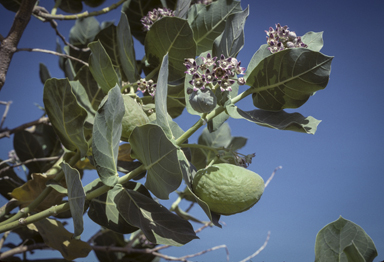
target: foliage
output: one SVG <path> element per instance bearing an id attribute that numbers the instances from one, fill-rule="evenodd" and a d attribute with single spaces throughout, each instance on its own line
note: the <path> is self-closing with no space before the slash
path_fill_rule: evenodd
<path id="1" fill-rule="evenodd" d="M 244 45 L 244 25 L 249 13 L 249 8 L 243 9 L 239 1 L 231 0 L 205 1 L 147 1 L 129 0 L 124 2 L 118 26 L 109 22 L 99 23 L 95 17 L 85 15 L 75 21 L 64 50 L 57 44 L 60 67 L 66 75 L 65 79 L 52 78 L 46 65 L 40 64 L 40 77 L 44 87 L 44 111 L 50 122 L 36 125 L 34 131 L 19 130 L 14 136 L 15 163 L 37 158 L 48 158 L 44 161 L 23 163 L 30 175 L 27 183 L 20 178 L 2 161 L 0 174 L 8 186 L 1 182 L 0 193 L 10 201 L 1 211 L 0 231 L 18 230 L 25 225 L 30 235 L 38 231 L 39 241 L 58 251 L 68 260 L 86 256 L 94 248 L 99 261 L 155 261 L 160 254 L 155 248 L 159 245 L 180 246 L 198 238 L 190 222 L 205 223 L 178 207 L 181 200 L 197 203 L 209 218 L 208 224 L 219 226 L 220 213 L 227 215 L 245 211 L 258 202 L 264 189 L 262 178 L 247 169 L 254 154 L 245 155 L 238 152 L 247 142 L 247 138 L 231 136 L 226 120 L 230 118 L 245 119 L 258 125 L 275 129 L 314 134 L 320 121 L 310 116 L 285 112 L 286 108 L 300 108 L 316 92 L 325 88 L 329 79 L 332 57 L 319 53 L 323 45 L 322 33 L 309 32 L 301 37 L 302 45 L 298 47 L 287 44 L 278 51 L 271 52 L 272 39 L 256 51 L 245 71 L 236 57 Z M 316 239 L 316 261 L 372 261 L 377 254 L 373 242 L 360 227 L 349 221 L 340 218 L 321 230 Z M 83 4 L 93 7 L 99 7 L 104 1 L 90 0 L 72 1 L 56 1 L 56 7 L 66 12 L 75 14 L 83 11 Z M 83 217 L 85 213 L 102 228 L 89 243 L 80 240 L 83 229 Z M 175 120 L 185 109 L 190 114 L 197 115 L 201 118 L 186 131 L 182 130 Z M 211 181 L 216 186 L 204 187 L 204 196 L 196 187 L 196 176 L 200 180 L 207 179 L 212 170 L 219 167 L 222 172 Z M 187 185 L 169 211 L 159 202 L 166 199 L 182 185 Z M 47 218 L 53 214 L 73 218 L 73 235 L 55 218 Z M 82 185 L 81 176 L 86 169 L 96 170 L 99 178 L 87 185 Z M 255 110 L 245 111 L 234 104 L 251 95 Z M 146 56 L 137 60 L 132 38 L 143 44 Z M 207 122 L 197 144 L 188 143 L 188 138 Z M 20 2 L 1 0 L 1 4 L 10 11 L 17 11 Z M 212 205 L 223 205 L 226 212 L 211 211 Z M 238 209 L 232 213 L 233 206 L 227 207 L 228 197 Z M 146 14 L 147 25 L 144 30 L 140 21 Z M 258 189 L 247 182 L 255 177 Z M 130 240 L 124 240 L 122 234 L 131 234 Z M 11 213 L 16 206 L 22 208 L 19 212 Z M 272 37 L 285 33 L 279 29 Z M 171 15 L 152 17 L 163 12 Z M 144 184 L 138 183 L 138 179 L 146 180 Z M 214 204 L 206 199 L 215 198 Z M 61 17 L 54 15 L 47 20 Z"/>

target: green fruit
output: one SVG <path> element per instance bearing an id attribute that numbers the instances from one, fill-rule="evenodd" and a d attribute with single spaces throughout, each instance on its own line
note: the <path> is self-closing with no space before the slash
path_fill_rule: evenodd
<path id="1" fill-rule="evenodd" d="M 217 164 L 198 171 L 193 179 L 192 186 L 194 193 L 202 200 L 207 203 L 212 212 L 224 215 L 230 215 L 242 212 L 249 209 L 258 202 L 264 190 L 264 181 L 259 175 L 245 168 L 225 163 Z"/>
<path id="2" fill-rule="evenodd" d="M 208 113 L 210 112 L 216 107 L 217 103 L 217 99 L 215 95 L 212 90 L 208 89 L 200 90 L 195 91 L 190 95 L 189 100 L 191 107 L 196 111 L 200 113 Z"/>
<path id="3" fill-rule="evenodd" d="M 146 114 L 138 103 L 132 98 L 128 95 L 123 95 L 125 109 L 125 113 L 122 120 L 122 131 L 121 140 L 125 141 L 127 142 L 133 130 L 136 126 L 140 126 L 149 123 L 150 121 Z"/>

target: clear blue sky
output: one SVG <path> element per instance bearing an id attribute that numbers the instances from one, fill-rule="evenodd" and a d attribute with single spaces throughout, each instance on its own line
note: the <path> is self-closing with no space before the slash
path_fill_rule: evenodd
<path id="1" fill-rule="evenodd" d="M 248 168 L 261 175 L 266 181 L 276 166 L 283 166 L 267 188 L 259 203 L 247 212 L 228 217 L 222 216 L 221 220 L 227 225 L 222 228 L 209 228 L 198 234 L 201 240 L 195 240 L 181 248 L 171 248 L 162 252 L 170 255 L 179 256 L 197 252 L 218 245 L 227 244 L 231 261 L 238 261 L 250 255 L 263 244 L 268 231 L 271 231 L 271 238 L 265 250 L 251 261 L 284 262 L 314 261 L 314 247 L 316 234 L 322 227 L 341 216 L 358 224 L 369 234 L 375 243 L 379 254 L 375 261 L 384 260 L 384 190 L 384 140 L 383 136 L 384 88 L 382 78 L 384 74 L 382 62 L 384 55 L 382 30 L 384 6 L 384 1 L 307 1 L 299 0 L 292 2 L 277 0 L 268 2 L 242 1 L 242 7 L 250 6 L 250 13 L 245 28 L 245 45 L 238 58 L 245 67 L 260 45 L 265 43 L 265 30 L 277 23 L 288 26 L 300 36 L 309 31 L 324 31 L 324 54 L 334 56 L 330 80 L 326 89 L 318 92 L 301 108 L 288 112 L 296 112 L 322 120 L 315 135 L 274 130 L 255 125 L 245 120 L 229 120 L 233 135 L 248 137 L 248 143 L 240 152 L 247 154 L 256 152 L 253 164 Z M 21 52 L 15 55 L 8 72 L 6 83 L 0 93 L 0 101 L 13 101 L 5 126 L 11 128 L 40 117 L 42 113 L 33 103 L 43 105 L 42 98 L 43 86 L 38 78 L 39 62 L 46 63 L 53 77 L 64 77 L 58 66 L 58 57 L 46 54 Z M 49 25 L 32 18 L 18 47 L 31 47 L 55 50 L 56 35 Z M 0 34 L 7 35 L 14 14 L 0 6 Z M 224 250 L 218 250 L 196 258 L 192 261 L 225 261 L 226 257 Z M 186 112 L 176 120 L 185 130 L 197 120 L 197 116 L 188 116 Z M 12 139 L 0 139 L 0 158 L 6 158 L 8 151 L 12 149 Z M 82 239 L 86 241 L 90 236 L 89 231 L 95 232 L 99 226 L 90 221 L 85 214 L 86 224 Z M 74 21 L 59 22 L 59 29 L 67 38 Z M 117 23 L 120 16 L 118 10 L 110 14 L 97 17 L 98 21 L 113 20 Z M 248 110 L 254 108 L 250 98 L 238 104 L 240 108 Z M 204 221 L 206 217 L 197 206 L 192 213 Z M 36 252 L 39 257 L 52 256 L 48 251 Z M 96 178 L 96 172 L 86 173 L 86 179 Z M 195 143 L 201 130 L 189 140 Z M 115 1 L 108 1 L 103 6 L 109 5 Z M 95 259 L 92 252 L 88 260 Z M 172 200 L 163 205 L 171 206 Z M 47 3 L 48 10 L 53 5 Z M 4 107 L 0 107 L 1 115 Z"/>

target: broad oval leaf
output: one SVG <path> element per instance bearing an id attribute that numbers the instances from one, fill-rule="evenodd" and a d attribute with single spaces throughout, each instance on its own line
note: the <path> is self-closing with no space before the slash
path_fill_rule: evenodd
<path id="1" fill-rule="evenodd" d="M 163 58 L 168 52 L 169 60 L 169 81 L 173 81 L 184 77 L 185 73 L 184 58 L 194 58 L 196 53 L 196 45 L 193 39 L 193 33 L 187 21 L 177 17 L 164 17 L 153 24 L 146 37 L 145 42 L 145 49 L 148 62 L 153 66 L 159 66 Z"/>
<path id="2" fill-rule="evenodd" d="M 94 40 L 95 35 L 100 31 L 100 26 L 98 21 L 97 20 L 94 16 L 89 16 L 91 17 L 77 19 L 74 26 L 71 28 L 69 36 L 69 42 L 74 45 L 86 45 Z M 78 2 L 80 1 L 75 0 L 74 2 Z"/>
<path id="3" fill-rule="evenodd" d="M 119 184 L 111 190 L 114 196 L 114 201 L 121 216 L 130 224 L 140 228 L 147 238 L 147 239 L 153 243 L 177 246 L 181 246 L 189 242 L 194 239 L 198 238 L 195 233 L 192 226 L 188 221 L 183 219 L 171 212 L 166 208 L 152 199 L 136 191 L 128 189 L 123 189 Z"/>
<path id="4" fill-rule="evenodd" d="M 128 81 L 132 83 L 137 81 L 140 77 L 136 65 L 136 61 L 133 40 L 131 33 L 130 28 L 127 17 L 124 12 L 123 14 L 122 12 L 119 23 L 117 27 L 117 49 L 119 57 L 121 63 L 122 71 L 126 77 Z"/>
<path id="5" fill-rule="evenodd" d="M 138 230 L 138 228 L 130 224 L 121 216 L 111 195 L 112 190 L 108 192 L 99 196 L 95 198 L 90 201 L 90 206 L 88 212 L 88 216 L 96 223 L 115 232 L 122 234 L 128 234 Z M 132 182 L 128 182 L 126 186 L 131 189 L 142 192 L 147 193 L 149 197 L 150 195 L 149 193 L 141 184 Z M 95 180 L 90 186 L 86 186 L 87 191 L 93 190 L 103 185 L 104 184 L 100 181 Z"/>
<path id="6" fill-rule="evenodd" d="M 158 77 L 155 96 L 155 101 L 156 119 L 155 123 L 159 125 L 163 130 L 169 139 L 173 138 L 172 132 L 169 124 L 168 117 L 167 103 L 168 85 L 167 85 L 169 73 L 168 70 L 168 52 L 163 58 Z"/>
<path id="7" fill-rule="evenodd" d="M 191 6 L 188 13 L 188 21 L 193 31 L 193 37 L 197 45 L 197 49 L 196 56 L 208 50 L 211 50 L 213 41 L 223 32 L 227 18 L 233 13 L 242 11 L 239 1 L 229 0 L 219 0 L 212 3 L 208 6 L 201 4 L 196 4 Z M 188 57 L 194 57 L 193 55 Z"/>
<path id="8" fill-rule="evenodd" d="M 257 107 L 265 110 L 278 111 L 287 108 L 297 108 L 304 104 L 314 92 L 325 88 L 328 82 L 331 68 L 331 62 L 333 58 L 305 48 L 294 48 L 281 51 L 265 58 L 255 67 L 246 80 L 246 84 L 253 87 L 253 104 Z"/>
<path id="9" fill-rule="evenodd" d="M 82 184 L 79 171 L 77 169 L 73 168 L 68 164 L 66 162 L 62 162 L 61 166 L 65 176 L 65 179 L 68 191 L 68 201 L 73 220 L 74 226 L 74 237 L 78 239 L 83 231 L 83 217 L 85 201 L 85 193 Z"/>
<path id="10" fill-rule="evenodd" d="M 51 77 L 50 73 L 48 69 L 45 64 L 41 63 L 39 63 L 39 73 L 40 79 L 43 85 L 44 83 L 45 85 L 46 80 L 50 79 Z"/>
<path id="11" fill-rule="evenodd" d="M 102 101 L 95 117 L 93 130 L 92 149 L 93 157 L 98 174 L 101 180 L 105 185 L 112 186 L 116 184 L 118 179 L 117 166 L 117 160 L 120 140 L 122 129 L 122 119 L 125 113 L 123 97 L 122 96 L 118 85 L 117 85 L 109 91 L 106 99 Z"/>
<path id="12" fill-rule="evenodd" d="M 1 180 L 0 187 L 0 194 L 5 198 L 10 201 L 12 197 L 8 194 L 11 192 L 16 188 L 21 186 L 26 182 L 20 178 L 14 171 L 13 168 L 1 159 L 0 158 L 0 163 L 2 163 L 0 166 L 0 182 Z"/>
<path id="13" fill-rule="evenodd" d="M 308 49 L 319 52 L 322 49 L 323 45 L 324 45 L 322 35 L 323 37 L 323 32 L 313 32 L 311 31 L 302 36 L 301 38 L 303 42 L 304 43 L 308 45 Z"/>
<path id="14" fill-rule="evenodd" d="M 31 159 L 45 157 L 44 152 L 42 146 L 36 138 L 29 132 L 24 130 L 20 130 L 14 134 L 13 142 L 13 146 L 16 153 L 21 162 L 24 162 Z M 48 171 L 43 169 L 46 162 L 45 161 L 41 162 L 40 161 L 36 162 L 33 162 L 25 164 L 29 170 L 30 173 L 35 173 Z"/>
<path id="15" fill-rule="evenodd" d="M 247 80 L 251 73 L 258 64 L 265 58 L 271 55 L 271 53 L 268 49 L 268 44 L 262 44 L 252 57 L 247 67 L 247 69 L 244 75 L 244 79 Z"/>
<path id="16" fill-rule="evenodd" d="M 102 45 L 99 40 L 95 42 L 93 42 L 88 45 L 92 52 L 89 58 L 89 68 L 94 78 L 104 92 L 104 93 L 108 93 L 109 90 L 119 83 L 119 79 L 116 73 L 110 58 Z"/>
<path id="17" fill-rule="evenodd" d="M 236 57 L 244 45 L 244 28 L 245 22 L 249 14 L 249 7 L 241 12 L 234 13 L 229 16 L 225 26 L 224 32 L 218 37 L 214 41 L 212 50 L 213 56 L 220 57 L 221 53 L 226 57 Z"/>
<path id="18" fill-rule="evenodd" d="M 339 219 L 327 225 L 317 233 L 315 247 L 315 262 L 348 262 L 353 261 L 348 259 L 348 257 L 357 252 L 364 258 L 366 262 L 372 262 L 378 254 L 375 246 L 372 240 L 360 226 L 340 216 Z M 362 261 L 360 260 L 352 260 L 355 261 Z"/>
<path id="19" fill-rule="evenodd" d="M 79 150 L 83 158 L 88 150 L 88 145 L 84 135 L 84 123 L 87 117 L 87 113 L 85 109 L 80 106 L 75 95 L 73 94 L 71 85 L 67 79 L 50 79 L 45 82 L 43 98 L 46 111 L 55 131 L 63 145 L 69 150 L 72 151 Z"/>
<path id="20" fill-rule="evenodd" d="M 162 7 L 161 0 L 149 0 L 145 1 L 139 0 L 131 0 L 125 2 L 122 7 L 122 12 L 124 12 L 127 16 L 132 35 L 139 41 L 144 45 L 144 40 L 146 36 L 147 32 L 143 30 L 143 26 L 139 19 L 147 15 L 149 11 L 151 11 L 156 8 Z"/>
<path id="21" fill-rule="evenodd" d="M 153 124 L 148 124 L 136 127 L 131 134 L 130 139 L 131 147 L 134 153 L 147 170 L 147 177 L 145 187 L 151 191 L 155 196 L 161 199 L 168 199 L 170 193 L 176 190 L 180 186 L 182 179 L 182 174 L 178 164 L 177 149 L 178 149 L 168 138 L 160 126 Z"/>
<path id="22" fill-rule="evenodd" d="M 245 119 L 258 125 L 281 130 L 289 130 L 299 132 L 303 132 L 309 134 L 315 134 L 318 124 L 322 121 L 316 119 L 311 116 L 305 117 L 298 113 L 288 113 L 284 111 L 275 112 L 260 110 L 244 111 L 232 104 L 226 107 L 226 112 L 232 117 L 238 119 Z"/>
<path id="23" fill-rule="evenodd" d="M 71 261 L 77 258 L 83 257 L 87 257 L 92 248 L 88 243 L 77 239 L 73 238 L 73 234 L 67 231 L 64 227 L 62 223 L 56 220 L 52 219 L 45 218 L 34 223 L 38 231 L 44 240 L 45 244 L 54 249 L 59 251 L 65 259 Z"/>
<path id="24" fill-rule="evenodd" d="M 101 88 L 98 85 L 88 67 L 84 65 L 77 73 L 75 80 L 78 80 L 81 84 L 85 90 L 91 105 L 94 110 L 97 110 L 99 105 L 103 98 L 104 98 L 105 94 Z"/>

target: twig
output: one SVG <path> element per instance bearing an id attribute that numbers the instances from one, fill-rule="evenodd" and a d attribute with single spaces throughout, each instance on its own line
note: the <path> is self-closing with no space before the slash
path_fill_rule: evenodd
<path id="1" fill-rule="evenodd" d="M 19 48 L 15 51 L 19 52 L 18 51 L 38 52 L 41 52 L 55 55 L 74 60 L 75 61 L 79 62 L 87 66 L 89 66 L 89 64 L 77 58 L 64 54 L 49 50 L 36 48 Z"/>
<path id="2" fill-rule="evenodd" d="M 21 163 L 16 164 L 11 166 L 8 166 L 2 169 L 0 169 L 0 174 L 11 168 L 17 167 L 23 165 L 33 162 L 37 162 L 46 161 L 56 160 L 60 158 L 59 156 L 54 156 L 56 157 L 51 157 L 37 158 L 29 159 Z"/>
<path id="3" fill-rule="evenodd" d="M 1 131 L 4 122 L 8 113 L 10 105 L 11 105 L 12 101 L 5 102 L 1 101 L 0 100 L 0 104 L 6 105 L 6 107 L 3 115 L 2 118 L 0 125 L 0 129 Z"/>
<path id="4" fill-rule="evenodd" d="M 6 239 L 11 231 L 7 231 L 5 232 L 4 233 L 1 239 L 0 240 L 0 251 Z"/>
<path id="5" fill-rule="evenodd" d="M 45 22 L 49 22 L 51 26 L 55 31 L 57 36 L 64 42 L 64 44 L 70 47 L 75 50 L 79 51 L 86 52 L 90 50 L 90 48 L 79 48 L 66 41 L 65 37 L 60 33 L 58 29 L 58 25 L 56 21 L 52 19 L 44 19 L 43 17 L 44 21 Z M 43 7 L 39 6 L 35 6 L 34 11 L 35 12 L 37 12 L 37 10 L 40 12 L 48 14 L 50 13 Z M 58 2 L 57 0 L 56 3 Z"/>
<path id="6" fill-rule="evenodd" d="M 33 250 L 38 249 L 49 249 L 51 248 L 44 243 L 37 243 L 39 244 L 27 245 L 23 245 L 23 244 L 17 247 L 4 252 L 0 254 L 0 259 L 4 259 L 10 257 L 11 257 L 16 254 L 22 253 Z"/>
<path id="7" fill-rule="evenodd" d="M 250 256 L 249 256 L 246 258 L 240 261 L 240 262 L 244 262 L 248 261 L 259 254 L 262 250 L 266 247 L 270 237 L 270 231 L 268 231 L 268 234 L 266 239 L 263 245 L 254 253 Z"/>
<path id="8" fill-rule="evenodd" d="M 50 20 L 54 19 L 59 20 L 74 20 L 79 18 L 83 18 L 93 16 L 95 16 L 107 13 L 117 8 L 127 0 L 120 0 L 120 1 L 110 6 L 97 11 L 91 12 L 86 11 L 82 13 L 78 14 L 70 15 L 52 15 L 42 12 L 39 8 L 35 8 L 33 11 L 34 14 L 45 19 Z"/>
<path id="9" fill-rule="evenodd" d="M 15 53 L 17 46 L 26 27 L 30 20 L 31 15 L 34 7 L 37 1 L 38 0 L 23 0 L 13 22 L 12 26 L 6 38 L 2 39 L 0 47 L 0 91 L 5 84 L 6 76 L 7 72 L 14 53 Z"/>
<path id="10" fill-rule="evenodd" d="M 23 130 L 29 127 L 39 124 L 43 123 L 47 123 L 49 121 L 48 117 L 42 117 L 38 119 L 27 123 L 25 123 L 17 127 L 10 130 L 5 130 L 7 131 L 0 130 L 4 132 L 0 133 L 0 139 L 4 137 L 10 137 L 10 135 L 18 131 Z"/>
<path id="11" fill-rule="evenodd" d="M 277 170 L 282 169 L 282 166 L 279 166 L 275 168 L 275 169 L 269 178 L 266 182 L 265 185 L 265 189 L 267 186 L 270 182 L 274 176 L 277 171 Z"/>

